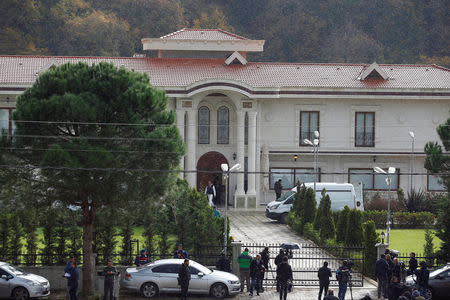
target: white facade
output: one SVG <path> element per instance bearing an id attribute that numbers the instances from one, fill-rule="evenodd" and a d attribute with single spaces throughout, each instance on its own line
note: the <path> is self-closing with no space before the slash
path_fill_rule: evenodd
<path id="1" fill-rule="evenodd" d="M 231 175 L 229 181 L 229 202 L 237 207 L 253 208 L 274 199 L 273 184 L 275 179 L 282 178 L 284 189 L 290 189 L 297 179 L 312 181 L 313 158 L 312 147 L 301 144 L 305 136 L 313 140 L 312 131 L 320 131 L 318 163 L 321 181 L 342 183 L 364 181 L 366 191 L 386 191 L 383 175 L 375 176 L 372 170 L 374 166 L 385 168 L 393 166 L 401 173 L 392 179 L 392 189 L 401 188 L 406 191 L 411 188 L 411 163 L 414 159 L 413 188 L 431 191 L 439 186 L 429 178 L 424 167 L 424 146 L 429 141 L 440 141 L 435 128 L 447 120 L 450 108 L 450 70 L 433 65 L 319 64 L 257 63 L 247 62 L 246 51 L 261 51 L 264 41 L 253 41 L 221 31 L 183 30 L 159 39 L 142 40 L 153 45 L 148 49 L 157 50 L 159 58 L 121 58 L 0 56 L 0 107 L 3 127 L 11 129 L 11 122 L 4 121 L 14 106 L 15 97 L 34 83 L 36 76 L 54 64 L 83 61 L 88 63 L 111 62 L 117 65 L 147 73 L 153 85 L 166 91 L 169 98 L 169 109 L 176 111 L 176 124 L 187 145 L 187 153 L 180 163 L 181 175 L 192 185 L 202 191 L 209 180 L 218 180 L 223 193 L 225 184 L 221 182 L 220 163 L 227 163 L 231 166 L 238 163 L 242 166 L 241 171 Z M 408 132 L 414 132 L 414 155 L 412 155 L 412 139 Z M 170 53 L 172 58 L 165 57 L 163 52 Z M 225 43 L 230 48 L 216 47 Z M 204 49 L 205 44 L 216 46 Z M 208 56 L 211 51 L 217 51 L 213 56 Z"/>

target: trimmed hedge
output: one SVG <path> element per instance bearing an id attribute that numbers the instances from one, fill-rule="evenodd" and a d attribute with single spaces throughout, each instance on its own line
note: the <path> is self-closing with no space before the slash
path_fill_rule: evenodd
<path id="1" fill-rule="evenodd" d="M 392 213 L 392 228 L 407 229 L 421 229 L 426 228 L 430 225 L 434 224 L 436 219 L 435 215 L 430 212 L 405 212 L 401 211 Z M 377 211 L 372 210 L 368 211 L 364 211 L 363 216 L 365 222 L 370 220 L 374 221 L 377 228 L 383 228 L 386 226 L 387 216 L 387 211 Z"/>

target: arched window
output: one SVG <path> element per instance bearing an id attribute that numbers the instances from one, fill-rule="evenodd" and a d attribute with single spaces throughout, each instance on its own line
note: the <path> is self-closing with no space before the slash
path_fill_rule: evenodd
<path id="1" fill-rule="evenodd" d="M 229 110 L 227 107 L 223 106 L 218 109 L 217 120 L 217 143 L 220 144 L 228 144 L 229 142 Z"/>
<path id="2" fill-rule="evenodd" d="M 199 108 L 198 113 L 198 143 L 201 144 L 209 144 L 210 142 L 210 111 L 208 107 L 204 106 L 203 106 Z"/>

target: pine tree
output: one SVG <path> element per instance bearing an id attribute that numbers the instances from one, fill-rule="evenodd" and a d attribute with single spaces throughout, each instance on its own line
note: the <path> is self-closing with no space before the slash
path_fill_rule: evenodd
<path id="1" fill-rule="evenodd" d="M 370 220 L 364 224 L 364 240 L 363 244 L 364 248 L 364 260 L 365 264 L 364 271 L 367 276 L 373 276 L 375 269 L 375 263 L 377 259 L 377 249 L 374 245 L 380 241 L 379 236 L 376 231 L 376 227 L 374 221 Z"/>
<path id="2" fill-rule="evenodd" d="M 336 238 L 337 242 L 344 242 L 346 238 L 346 230 L 348 219 L 349 213 L 350 215 L 350 210 L 348 206 L 345 206 L 343 210 L 339 213 L 338 221 L 337 223 Z"/>
<path id="3" fill-rule="evenodd" d="M 11 247 L 11 257 L 15 265 L 19 265 L 20 264 L 20 260 L 19 258 L 22 252 L 22 245 L 23 245 L 21 240 L 23 236 L 24 232 L 22 224 L 21 224 L 19 216 L 15 212 L 10 220 L 10 225 L 13 230 L 11 230 L 11 236 L 10 234 L 9 244 Z"/>
<path id="4" fill-rule="evenodd" d="M 321 192 L 321 197 L 318 209 L 317 208 L 317 213 L 314 222 L 314 228 L 315 230 L 319 230 L 320 224 L 320 220 L 322 216 L 324 208 L 323 209 L 324 204 L 323 200 L 326 194 L 326 189 L 324 188 Z"/>
<path id="5" fill-rule="evenodd" d="M 362 213 L 356 209 L 352 209 L 349 214 L 347 222 L 345 238 L 345 244 L 349 246 L 352 246 L 361 245 L 363 241 Z"/>
<path id="6" fill-rule="evenodd" d="M 26 222 L 24 222 L 24 226 L 25 244 L 26 252 L 27 254 L 25 260 L 26 265 L 36 265 L 37 241 L 37 235 L 36 228 L 38 227 L 37 216 L 35 210 L 31 210 L 26 212 Z"/>

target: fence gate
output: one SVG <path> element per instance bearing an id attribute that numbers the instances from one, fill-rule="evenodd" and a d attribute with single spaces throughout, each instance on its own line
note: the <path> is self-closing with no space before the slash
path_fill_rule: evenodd
<path id="1" fill-rule="evenodd" d="M 323 266 L 324 261 L 328 261 L 328 266 L 332 272 L 332 276 L 330 279 L 330 286 L 338 286 L 336 275 L 336 271 L 342 264 L 343 260 L 352 261 L 354 265 L 351 271 L 352 276 L 351 281 L 353 287 L 363 287 L 363 275 L 364 270 L 363 247 L 320 247 L 314 244 L 299 244 L 301 249 L 296 249 L 289 253 L 289 263 L 292 267 L 294 282 L 294 286 L 319 286 L 319 280 L 317 276 L 318 269 Z M 269 247 L 270 258 L 269 265 L 269 270 L 265 273 L 265 278 L 263 282 L 264 286 L 275 286 L 276 270 L 274 259 L 278 255 L 281 248 L 279 244 L 247 244 L 242 244 L 242 250 L 248 247 L 250 256 L 254 257 L 264 249 L 264 247 Z"/>

